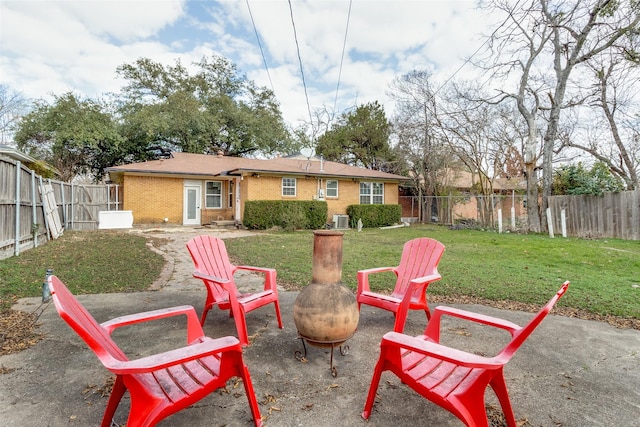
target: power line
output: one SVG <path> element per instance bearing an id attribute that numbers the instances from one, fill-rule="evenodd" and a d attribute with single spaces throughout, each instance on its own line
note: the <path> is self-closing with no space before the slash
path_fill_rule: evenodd
<path id="1" fill-rule="evenodd" d="M 246 3 L 252 23 L 256 37 L 261 53 L 266 72 L 271 86 L 272 92 L 276 93 L 275 92 L 267 64 L 265 55 L 262 47 L 257 29 L 255 23 L 249 3 L 249 0 L 246 0 Z"/>
<path id="2" fill-rule="evenodd" d="M 305 96 L 311 125 L 313 121 L 312 117 L 307 89 L 306 83 L 304 75 L 302 62 L 300 54 L 300 50 L 298 41 L 296 28 L 294 20 L 293 12 L 291 2 L 291 0 L 288 0 L 292 25 L 293 26 L 294 36 L 297 52 L 302 79 Z"/>
<path id="3" fill-rule="evenodd" d="M 505 19 L 480 46 L 475 50 L 471 56 L 467 58 L 459 68 L 434 92 L 434 96 L 438 94 L 438 92 L 458 74 L 473 58 L 475 56 L 479 53 L 490 40 L 492 40 L 495 35 L 502 27 L 506 25 L 510 18 L 509 14 Z M 511 10 L 516 10 L 522 0 L 518 0 L 514 6 Z"/>
<path id="4" fill-rule="evenodd" d="M 335 113 L 339 89 L 343 64 L 346 45 L 347 37 L 349 26 L 351 12 L 352 0 L 350 0 L 346 25 L 344 38 L 343 42 L 342 55 L 340 65 L 335 97 L 334 101 L 333 112 L 332 117 Z"/>

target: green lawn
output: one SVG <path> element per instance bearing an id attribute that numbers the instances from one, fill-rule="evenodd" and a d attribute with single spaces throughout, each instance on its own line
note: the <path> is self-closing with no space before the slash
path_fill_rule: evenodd
<path id="1" fill-rule="evenodd" d="M 429 287 L 429 294 L 463 300 L 467 297 L 483 300 L 509 301 L 539 305 L 547 301 L 564 280 L 571 280 L 571 288 L 558 305 L 603 316 L 618 316 L 630 319 L 640 319 L 640 242 L 609 239 L 595 240 L 551 238 L 544 235 L 501 234 L 472 230 L 450 230 L 444 227 L 419 225 L 389 230 L 366 229 L 361 232 L 347 230 L 344 235 L 343 258 L 343 282 L 354 290 L 356 286 L 356 272 L 361 269 L 397 265 L 404 242 L 418 236 L 434 237 L 446 245 L 446 251 L 438 267 L 443 279 Z M 18 297 L 39 295 L 46 268 L 65 272 L 65 282 L 75 293 L 133 292 L 145 289 L 158 277 L 164 263 L 162 257 L 146 247 L 146 238 L 127 233 L 98 231 L 94 232 L 67 232 L 59 239 L 0 262 L 0 309 L 5 310 Z M 227 239 L 227 249 L 236 263 L 276 268 L 279 283 L 290 289 L 299 289 L 311 280 L 313 233 L 309 231 L 292 232 L 265 232 L 253 237 Z M 371 284 L 379 290 L 389 290 L 394 278 L 383 274 Z"/>
<path id="2" fill-rule="evenodd" d="M 64 272 L 65 283 L 73 293 L 82 294 L 117 292 L 132 292 L 147 289 L 158 277 L 164 265 L 164 258 L 147 247 L 147 238 L 126 233 L 109 231 L 87 232 L 74 232 L 66 231 L 61 237 L 38 247 L 23 252 L 19 255 L 0 261 L 0 311 L 7 309 L 17 298 L 41 295 L 42 285 L 48 268 L 53 268 L 54 272 Z"/>
<path id="3" fill-rule="evenodd" d="M 443 279 L 429 287 L 429 294 L 448 296 L 467 296 L 497 301 L 504 300 L 540 305 L 546 302 L 565 280 L 571 280 L 570 290 L 559 304 L 601 315 L 612 315 L 640 319 L 640 242 L 608 239 L 594 240 L 553 238 L 543 235 L 500 234 L 473 230 L 452 230 L 437 226 L 412 226 L 398 229 L 367 229 L 360 232 L 349 230 L 345 232 L 343 240 L 343 283 L 352 289 L 356 288 L 356 271 L 366 268 L 397 265 L 405 241 L 418 236 L 432 237 L 442 242 L 447 247 L 438 267 Z M 282 232 L 226 241 L 228 250 L 237 260 L 250 265 L 269 266 L 277 269 L 279 282 L 295 289 L 310 282 L 313 241 L 313 232 Z M 390 275 L 373 282 L 372 286 L 380 290 L 390 290 L 394 280 Z"/>

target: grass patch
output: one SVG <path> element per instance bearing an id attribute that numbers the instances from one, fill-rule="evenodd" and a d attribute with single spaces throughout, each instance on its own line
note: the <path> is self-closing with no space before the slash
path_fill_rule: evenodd
<path id="1" fill-rule="evenodd" d="M 114 231 L 78 232 L 66 231 L 61 237 L 38 247 L 23 252 L 18 256 L 0 261 L 0 312 L 8 309 L 17 298 L 41 295 L 42 283 L 48 268 L 54 268 L 54 274 L 59 275 L 72 292 L 78 294 L 85 294 L 119 292 L 133 292 L 146 289 L 158 278 L 165 262 L 163 257 L 147 248 L 145 237 Z"/>
<path id="2" fill-rule="evenodd" d="M 343 241 L 343 283 L 352 289 L 356 289 L 356 271 L 367 268 L 397 265 L 404 243 L 413 237 L 428 236 L 441 241 L 447 247 L 438 269 L 444 279 L 428 288 L 430 294 L 446 296 L 466 296 L 496 301 L 514 301 L 539 305 L 546 303 L 564 280 L 571 280 L 571 288 L 558 305 L 604 316 L 617 316 L 640 319 L 640 242 L 611 239 L 588 240 L 573 238 L 550 238 L 545 235 L 500 234 L 473 230 L 450 230 L 444 227 L 419 225 L 410 227 L 386 230 L 366 229 L 361 232 L 346 230 Z M 292 289 L 298 289 L 311 281 L 313 232 L 298 231 L 227 240 L 227 248 L 238 263 L 277 268 L 278 282 Z M 391 291 L 395 278 L 390 274 L 372 279 L 371 286 L 379 291 Z"/>

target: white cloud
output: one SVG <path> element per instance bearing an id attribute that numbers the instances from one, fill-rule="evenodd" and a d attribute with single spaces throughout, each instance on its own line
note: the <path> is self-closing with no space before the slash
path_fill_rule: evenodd
<path id="1" fill-rule="evenodd" d="M 166 64 L 173 64 L 178 57 L 184 66 L 214 53 L 224 54 L 260 86 L 271 87 L 245 1 L 130 0 L 126 1 L 94 0 L 3 0 L 0 4 L 0 82 L 28 97 L 39 98 L 74 90 L 92 98 L 118 89 L 124 84 L 116 75 L 117 66 L 144 57 Z M 472 0 L 430 1 L 353 0 L 337 103 L 338 112 L 355 104 L 378 100 L 384 104 L 390 117 L 393 106 L 385 94 L 392 79 L 412 70 L 434 67 L 449 76 L 481 45 L 477 35 L 487 23 L 486 19 L 479 19 Z M 291 1 L 311 110 L 334 107 L 349 5 L 347 1 L 323 0 Z M 266 58 L 270 77 L 285 118 L 292 123 L 309 120 L 309 116 L 288 0 L 248 0 Z"/>
<path id="2" fill-rule="evenodd" d="M 179 17 L 184 1 L 28 1 L 3 1 L 0 6 L 1 14 L 2 82 L 32 98 L 47 98 L 50 93 L 60 94 L 69 91 L 77 91 L 88 96 L 98 96 L 104 92 L 116 90 L 115 70 L 118 65 L 141 56 L 154 55 L 168 51 L 166 46 L 145 40 Z"/>

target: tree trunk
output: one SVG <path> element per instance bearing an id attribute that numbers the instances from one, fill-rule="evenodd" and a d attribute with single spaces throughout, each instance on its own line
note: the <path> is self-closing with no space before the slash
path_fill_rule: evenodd
<path id="1" fill-rule="evenodd" d="M 523 114 L 527 120 L 528 126 L 528 135 L 525 150 L 525 167 L 527 190 L 527 203 L 528 231 L 537 233 L 541 231 L 538 184 L 536 165 L 537 161 L 537 132 L 535 124 L 535 116 L 532 114 Z M 526 112 L 526 108 L 521 110 Z"/>

